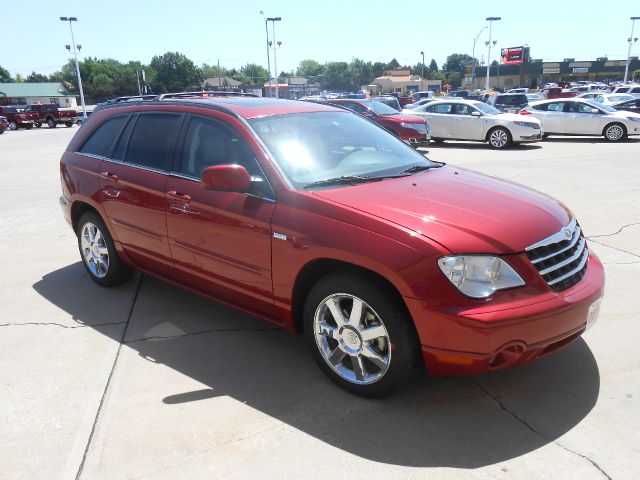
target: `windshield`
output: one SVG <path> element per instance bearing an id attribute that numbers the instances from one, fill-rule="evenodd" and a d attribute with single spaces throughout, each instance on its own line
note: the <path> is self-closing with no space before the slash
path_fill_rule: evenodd
<path id="1" fill-rule="evenodd" d="M 441 165 L 432 162 L 393 135 L 385 131 L 368 120 L 348 112 L 312 112 L 255 118 L 248 121 L 258 136 L 267 146 L 281 170 L 294 187 L 300 189 L 312 183 L 334 178 L 350 176 L 371 177 L 399 175 L 406 169 L 417 166 L 436 167 Z"/>
<path id="2" fill-rule="evenodd" d="M 399 112 L 385 104 L 378 101 L 371 101 L 366 103 L 366 107 L 367 106 L 378 115 L 397 115 Z"/>
<path id="3" fill-rule="evenodd" d="M 489 105 L 482 102 L 476 102 L 472 104 L 476 108 L 486 114 L 493 115 L 503 114 L 502 113 L 501 111 Z"/>

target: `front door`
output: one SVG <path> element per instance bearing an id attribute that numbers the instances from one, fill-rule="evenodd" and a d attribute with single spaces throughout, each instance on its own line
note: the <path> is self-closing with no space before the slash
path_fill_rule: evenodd
<path id="1" fill-rule="evenodd" d="M 235 298 L 235 303 L 258 313 L 271 313 L 273 306 L 273 292 L 271 274 L 271 219 L 275 206 L 275 197 L 245 138 L 234 128 L 228 126 L 229 119 L 222 113 L 218 119 L 193 115 L 188 119 L 181 144 L 179 158 L 165 188 L 167 203 L 167 224 L 170 246 L 175 265 L 183 279 L 193 287 L 215 296 Z M 246 167 L 253 179 L 251 193 L 245 193 L 205 190 L 201 184 L 201 174 L 206 167 L 223 164 L 239 164 Z"/>

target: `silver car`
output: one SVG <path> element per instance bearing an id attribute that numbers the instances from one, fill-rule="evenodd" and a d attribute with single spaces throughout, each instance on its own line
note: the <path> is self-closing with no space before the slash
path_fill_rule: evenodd
<path id="1" fill-rule="evenodd" d="M 427 118 L 432 128 L 431 139 L 435 142 L 441 142 L 445 140 L 466 140 L 486 142 L 493 148 L 502 148 L 515 144 L 526 142 L 534 142 L 542 139 L 544 132 L 541 126 L 541 122 L 534 118 L 513 114 L 503 113 L 497 109 L 482 102 L 474 101 L 449 99 L 437 101 L 403 112 Z"/>
<path id="2" fill-rule="evenodd" d="M 552 135 L 584 135 L 603 136 L 608 140 L 613 142 L 622 140 L 629 135 L 640 135 L 640 114 L 626 111 L 619 111 L 609 106 L 578 98 L 563 98 L 533 102 L 520 113 L 527 116 L 537 118 L 542 122 L 545 132 L 545 136 Z"/>

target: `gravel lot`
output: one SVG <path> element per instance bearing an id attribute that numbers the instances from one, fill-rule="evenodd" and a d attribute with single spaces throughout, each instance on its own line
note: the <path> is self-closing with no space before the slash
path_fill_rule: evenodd
<path id="1" fill-rule="evenodd" d="M 566 478 L 593 479 L 637 479 L 640 475 L 640 333 L 638 313 L 640 309 L 640 139 L 617 144 L 589 138 L 552 138 L 545 142 L 497 152 L 479 144 L 452 142 L 430 147 L 429 158 L 519 182 L 557 197 L 573 210 L 606 268 L 607 286 L 598 324 L 569 348 L 529 366 L 471 378 L 421 379 L 391 398 L 375 401 L 356 398 L 334 387 L 314 364 L 302 339 L 141 274 L 122 287 L 104 290 L 91 283 L 81 266 L 74 236 L 59 211 L 58 159 L 77 127 L 10 132 L 0 135 L 0 382 L 0 454 L 3 479 L 156 479 L 201 478 L 232 479 L 274 478 L 533 479 Z"/>

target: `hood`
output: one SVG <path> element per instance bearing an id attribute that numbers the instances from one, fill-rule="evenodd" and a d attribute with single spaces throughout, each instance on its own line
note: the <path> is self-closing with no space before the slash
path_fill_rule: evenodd
<path id="1" fill-rule="evenodd" d="M 500 254 L 521 252 L 527 247 L 557 232 L 571 220 L 571 213 L 557 201 L 541 193 L 522 186 L 466 170 L 445 166 L 404 178 L 393 179 L 350 187 L 313 191 L 319 197 L 361 211 L 412 230 L 437 242 L 454 253 L 487 253 Z"/>
<path id="2" fill-rule="evenodd" d="M 610 114 L 615 115 L 622 116 L 628 118 L 640 118 L 640 114 L 635 112 L 620 110 L 618 110 L 618 111 L 614 113 L 613 112 Z"/>
<path id="3" fill-rule="evenodd" d="M 493 118 L 500 119 L 506 121 L 518 121 L 522 122 L 526 121 L 530 121 L 534 123 L 541 123 L 539 119 L 531 116 L 532 115 L 524 116 L 519 114 L 507 113 L 501 113 L 503 114 L 493 116 Z"/>

